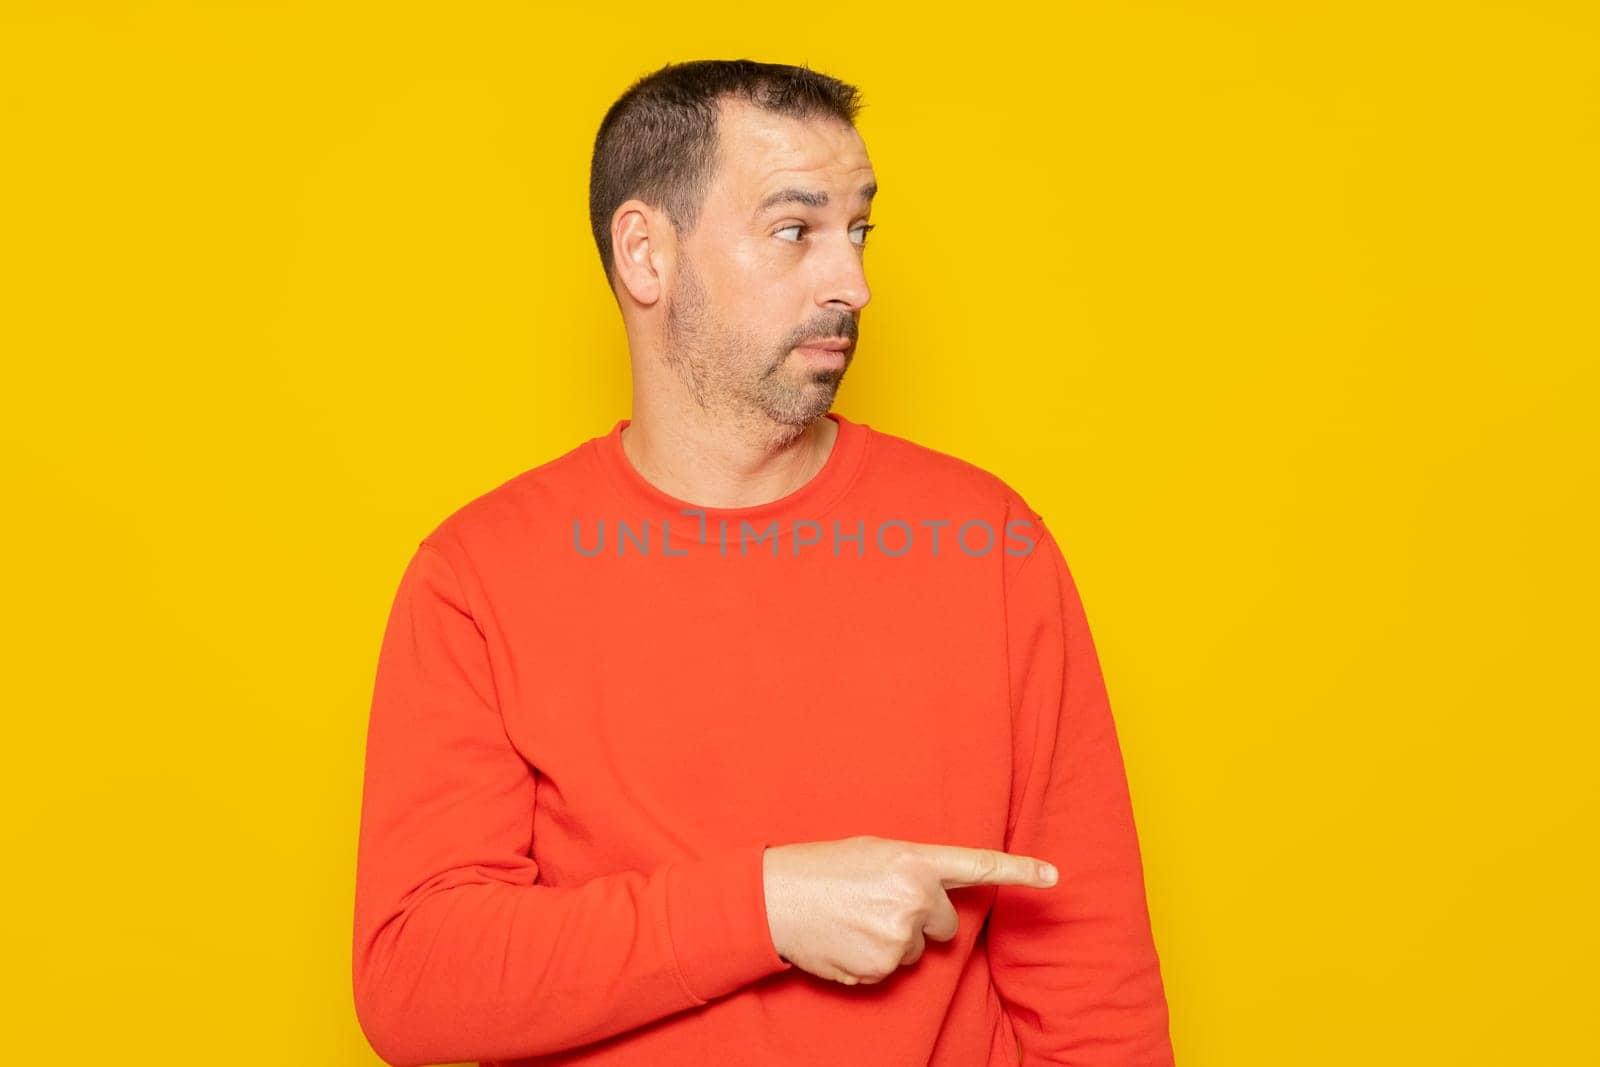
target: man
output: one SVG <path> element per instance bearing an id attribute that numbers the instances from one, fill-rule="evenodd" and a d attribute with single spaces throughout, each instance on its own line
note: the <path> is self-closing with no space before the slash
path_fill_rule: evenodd
<path id="1" fill-rule="evenodd" d="M 635 83 L 606 114 L 595 143 L 590 212 L 601 259 L 625 321 L 634 374 L 633 418 L 465 504 L 422 539 L 402 578 L 381 647 L 368 735 L 354 926 L 354 991 L 359 1020 L 376 1051 L 393 1063 L 946 1065 L 1172 1063 L 1167 1014 L 1123 764 L 1085 612 L 1059 549 L 1037 513 L 1002 480 L 974 466 L 831 412 L 869 300 L 863 254 L 876 178 L 855 124 L 857 90 L 804 68 L 737 61 L 672 64 Z"/>

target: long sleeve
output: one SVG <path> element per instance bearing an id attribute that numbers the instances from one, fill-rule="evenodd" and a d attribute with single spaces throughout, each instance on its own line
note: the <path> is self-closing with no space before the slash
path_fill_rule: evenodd
<path id="1" fill-rule="evenodd" d="M 669 863 L 654 871 L 623 871 L 576 886 L 540 885 L 532 844 L 537 771 L 510 740 L 498 705 L 487 642 L 446 550 L 424 539 L 406 567 L 382 639 L 368 727 L 357 859 L 353 949 L 354 1000 L 360 1025 L 376 1052 L 391 1065 L 415 1065 L 542 1055 L 596 1041 L 707 1002 L 791 965 L 775 953 L 765 911 L 761 843 Z"/>
<path id="2" fill-rule="evenodd" d="M 1036 545 L 1007 578 L 1007 631 L 1016 755 L 1007 851 L 1046 859 L 1057 867 L 1060 879 L 1052 888 L 1001 887 L 996 894 L 987 931 L 992 978 L 1020 1041 L 1023 1064 L 1172 1065 L 1168 1010 L 1147 907 L 1142 866 L 1123 761 L 1097 655 L 1076 586 L 1058 545 L 1035 513 Z"/>

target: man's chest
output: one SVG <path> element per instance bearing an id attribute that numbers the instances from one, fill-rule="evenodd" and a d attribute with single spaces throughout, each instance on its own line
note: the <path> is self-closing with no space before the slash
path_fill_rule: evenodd
<path id="1" fill-rule="evenodd" d="M 784 842 L 831 839 L 860 834 L 999 848 L 1009 800 L 1012 745 L 1002 606 L 988 572 L 974 566 L 893 570 L 894 561 L 729 561 L 638 560 L 631 571 L 617 564 L 546 580 L 496 605 L 496 684 L 510 737 L 540 775 L 534 849 L 550 879 L 580 881 L 619 866 L 640 868 L 740 841 Z"/>

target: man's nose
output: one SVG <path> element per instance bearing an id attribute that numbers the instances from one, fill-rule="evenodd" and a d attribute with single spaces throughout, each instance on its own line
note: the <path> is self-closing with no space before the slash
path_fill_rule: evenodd
<path id="1" fill-rule="evenodd" d="M 846 235 L 829 243 L 824 274 L 817 301 L 822 307 L 841 306 L 853 313 L 865 307 L 872 296 L 867 282 L 860 248 Z"/>

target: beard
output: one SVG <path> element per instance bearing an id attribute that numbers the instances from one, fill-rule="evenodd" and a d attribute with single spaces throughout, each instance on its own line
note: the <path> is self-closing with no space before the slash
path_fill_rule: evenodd
<path id="1" fill-rule="evenodd" d="M 764 424 L 768 433 L 776 423 L 781 437 L 792 437 L 830 410 L 850 359 L 837 369 L 811 367 L 793 354 L 793 341 L 773 343 L 728 326 L 717 316 L 689 259 L 681 258 L 678 283 L 668 296 L 664 327 L 664 361 L 675 373 L 700 409 L 737 422 Z M 832 334 L 854 337 L 853 319 Z M 802 340 L 830 331 L 814 329 L 805 332 Z"/>

